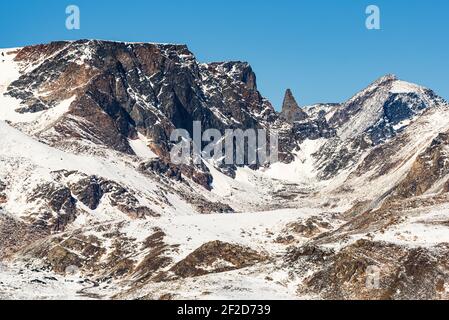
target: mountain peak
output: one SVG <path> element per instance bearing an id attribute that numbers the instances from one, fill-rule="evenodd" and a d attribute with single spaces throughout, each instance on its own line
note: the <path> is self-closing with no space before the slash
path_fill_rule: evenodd
<path id="1" fill-rule="evenodd" d="M 291 90 L 292 89 L 287 89 L 285 94 L 283 103 L 282 110 L 289 110 L 300 109 L 300 108 Z"/>
<path id="2" fill-rule="evenodd" d="M 408 93 L 422 94 L 427 89 L 424 87 L 414 83 L 401 80 L 394 74 L 387 74 L 374 82 L 369 88 L 378 87 L 387 87 L 389 94 L 410 94 Z"/>
<path id="3" fill-rule="evenodd" d="M 394 74 L 388 74 L 384 75 L 384 76 L 380 78 L 380 80 L 387 81 L 393 81 L 398 80 L 398 77 Z"/>
<path id="4" fill-rule="evenodd" d="M 393 74 L 388 74 L 381 77 L 375 81 L 374 81 L 372 85 L 375 86 L 380 86 L 388 84 L 399 80 L 397 76 Z"/>
<path id="5" fill-rule="evenodd" d="M 289 122 L 293 122 L 305 120 L 308 116 L 299 106 L 291 90 L 292 89 L 287 89 L 285 95 L 282 107 L 281 115 L 282 116 L 280 117 Z"/>

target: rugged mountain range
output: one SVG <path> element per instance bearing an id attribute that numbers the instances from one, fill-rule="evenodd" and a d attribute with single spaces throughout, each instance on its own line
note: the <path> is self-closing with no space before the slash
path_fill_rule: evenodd
<path id="1" fill-rule="evenodd" d="M 257 90 L 256 74 L 246 62 L 199 63 L 185 45 L 175 45 L 84 40 L 72 42 L 60 42 L 0 51 L 0 298 L 145 298 L 149 299 L 206 298 L 247 298 L 400 299 L 421 298 L 444 299 L 449 297 L 448 227 L 449 189 L 449 104 L 431 90 L 388 75 L 377 80 L 346 102 L 300 107 L 291 90 L 287 90 L 281 113 Z M 264 129 L 279 135 L 279 162 L 270 165 L 228 166 L 206 159 L 195 165 L 175 165 L 170 161 L 171 131 L 182 128 L 193 134 L 193 121 L 199 121 L 203 129 Z"/>

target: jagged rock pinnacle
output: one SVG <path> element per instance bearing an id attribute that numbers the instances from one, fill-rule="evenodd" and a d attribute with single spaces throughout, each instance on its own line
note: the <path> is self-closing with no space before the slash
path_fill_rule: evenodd
<path id="1" fill-rule="evenodd" d="M 308 116 L 299 106 L 295 99 L 291 90 L 287 89 L 284 99 L 281 114 L 281 118 L 287 121 L 288 122 L 293 122 L 300 121 L 304 120 L 308 118 Z"/>

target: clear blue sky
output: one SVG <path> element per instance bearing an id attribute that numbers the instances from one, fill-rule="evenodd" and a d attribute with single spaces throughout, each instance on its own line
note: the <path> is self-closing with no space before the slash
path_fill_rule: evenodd
<path id="1" fill-rule="evenodd" d="M 186 43 L 200 61 L 242 60 L 249 61 L 257 73 L 259 89 L 276 107 L 280 105 L 286 88 L 291 88 L 301 105 L 319 102 L 339 102 L 345 100 L 377 78 L 387 73 L 395 73 L 402 79 L 428 86 L 445 98 L 449 100 L 449 1 L 445 0 L 287 0 L 170 0 L 122 0 L 17 0 L 13 1 L 0 1 L 0 47 L 13 47 L 48 42 L 54 40 L 89 38 L 131 41 Z M 81 12 L 81 28 L 78 32 L 65 30 L 65 7 L 71 4 L 79 5 Z M 365 29 L 365 9 L 370 4 L 378 5 L 381 10 L 381 31 L 374 31 Z"/>

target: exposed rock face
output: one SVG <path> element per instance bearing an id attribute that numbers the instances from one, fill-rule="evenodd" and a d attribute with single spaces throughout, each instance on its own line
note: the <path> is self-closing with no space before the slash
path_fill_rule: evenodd
<path id="1" fill-rule="evenodd" d="M 319 234 L 323 233 L 323 230 L 330 229 L 331 225 L 318 217 L 312 217 L 303 222 L 298 222 L 292 223 L 287 226 L 287 231 L 294 233 L 307 238 L 312 238 Z"/>
<path id="2" fill-rule="evenodd" d="M 154 159 L 146 163 L 142 163 L 139 168 L 142 172 L 149 171 L 147 170 L 160 174 L 164 175 L 176 181 L 180 181 L 182 180 L 182 176 L 181 172 L 179 168 L 158 158 L 159 159 Z"/>
<path id="3" fill-rule="evenodd" d="M 44 61 L 30 73 L 22 75 L 19 79 L 11 84 L 7 94 L 21 99 L 26 106 L 19 112 L 36 112 L 49 109 L 74 94 L 78 94 L 76 100 L 71 104 L 69 112 L 52 126 L 65 139 L 80 138 L 103 143 L 107 147 L 123 152 L 133 154 L 126 138 L 134 138 L 138 131 L 151 140 L 155 152 L 160 155 L 169 156 L 171 131 L 176 128 L 186 129 L 191 135 L 193 121 L 200 121 L 204 129 L 211 128 L 222 130 L 231 127 L 244 129 L 258 127 L 275 117 L 275 112 L 267 100 L 263 99 L 257 89 L 255 74 L 247 63 L 239 62 L 217 63 L 200 65 L 185 45 L 133 44 L 83 40 L 75 42 L 58 42 L 45 45 L 25 48 L 17 54 L 16 60 L 23 65 L 35 63 L 39 58 Z M 35 92 L 50 90 L 52 94 L 37 97 Z M 64 94 L 59 93 L 61 86 L 66 89 Z"/>
<path id="4" fill-rule="evenodd" d="M 34 189 L 27 191 L 26 195 L 27 203 L 33 207 L 22 211 L 25 220 L 34 228 L 40 228 L 49 232 L 61 232 L 65 230 L 67 226 L 74 222 L 80 214 L 86 214 L 85 210 L 97 210 L 101 203 L 112 209 L 115 209 L 127 216 L 133 219 L 142 219 L 150 217 L 156 217 L 160 215 L 147 206 L 142 204 L 131 191 L 116 182 L 96 176 L 90 176 L 74 171 L 64 171 L 51 172 L 54 177 L 54 182 L 38 184 Z"/>
<path id="5" fill-rule="evenodd" d="M 348 247 L 341 252 L 324 260 L 318 259 L 324 265 L 323 269 L 306 280 L 306 288 L 299 289 L 310 293 L 314 292 L 323 298 L 332 299 L 396 300 L 407 299 L 446 299 L 447 295 L 442 288 L 447 281 L 449 276 L 447 268 L 443 262 L 439 262 L 439 257 L 447 252 L 447 247 L 441 247 L 438 251 L 434 252 L 424 249 L 409 249 L 389 244 L 366 241 L 359 241 L 353 245 Z M 316 256 L 322 254 L 318 251 L 311 251 L 304 254 L 309 260 Z M 369 280 L 371 275 L 377 277 L 373 281 Z M 374 274 L 372 270 L 379 272 Z"/>
<path id="6" fill-rule="evenodd" d="M 156 158 L 144 163 L 140 163 L 138 170 L 143 173 L 150 173 L 162 175 L 167 177 L 174 181 L 180 182 L 184 182 L 182 177 L 184 176 L 190 179 L 207 190 L 211 190 L 211 186 L 213 179 L 207 167 L 202 163 L 199 165 L 174 165 L 169 159 L 161 158 Z"/>
<path id="7" fill-rule="evenodd" d="M 394 196 L 401 198 L 409 198 L 422 195 L 443 178 L 449 174 L 449 155 L 448 151 L 449 141 L 449 133 L 441 133 L 434 139 L 432 143 L 416 160 L 407 176 L 397 187 Z"/>
<path id="8" fill-rule="evenodd" d="M 25 246 L 29 245 L 38 240 L 48 235 L 48 231 L 38 225 L 31 225 L 19 220 L 12 216 L 8 215 L 1 211 L 0 212 L 0 243 L 2 244 L 0 247 L 0 260 L 8 258 Z"/>
<path id="9" fill-rule="evenodd" d="M 122 279 L 132 275 L 144 279 L 153 277 L 157 271 L 167 265 L 170 260 L 166 255 L 174 249 L 164 243 L 164 233 L 159 230 L 155 230 L 140 247 L 136 239 L 126 237 L 119 229 L 124 226 L 120 224 L 111 224 L 109 225 L 97 226 L 92 229 L 98 236 L 91 235 L 87 236 L 75 233 L 63 233 L 58 236 L 33 246 L 25 250 L 24 254 L 36 258 L 42 259 L 44 265 L 49 267 L 59 274 L 67 274 L 75 266 L 79 272 L 97 274 L 98 281 L 107 281 L 111 279 Z M 138 254 L 144 254 L 145 258 L 137 265 L 132 257 Z"/>
<path id="10" fill-rule="evenodd" d="M 92 210 L 96 210 L 104 196 L 107 196 L 111 206 L 116 208 L 122 212 L 133 218 L 141 218 L 158 216 L 149 207 L 141 206 L 139 200 L 128 191 L 128 190 L 117 183 L 112 181 L 108 181 L 95 176 L 91 176 L 82 179 L 70 186 L 72 188 L 73 192 L 81 202 Z"/>
<path id="11" fill-rule="evenodd" d="M 7 202 L 7 198 L 5 193 L 4 192 L 6 189 L 6 184 L 4 183 L 0 180 L 0 205 Z"/>
<path id="12" fill-rule="evenodd" d="M 281 118 L 282 119 L 290 123 L 306 120 L 308 117 L 307 113 L 302 110 L 301 109 L 295 99 L 290 89 L 287 89 L 284 99 L 282 107 L 282 110 L 280 114 Z"/>
<path id="13" fill-rule="evenodd" d="M 93 177 L 88 177 L 81 180 L 72 186 L 73 192 L 82 203 L 92 210 L 96 210 L 100 202 L 100 201 L 104 194 L 99 181 L 97 177 L 91 176 Z"/>
<path id="14" fill-rule="evenodd" d="M 140 264 L 136 266 L 135 273 L 139 275 L 141 281 L 153 277 L 158 277 L 163 278 L 162 274 L 160 275 L 156 272 L 170 265 L 172 261 L 167 255 L 170 251 L 171 248 L 163 242 L 166 235 L 160 230 L 155 230 L 155 233 L 145 239 L 144 246 L 145 249 L 149 250 L 148 254 L 145 257 Z"/>
<path id="15" fill-rule="evenodd" d="M 210 273 L 224 272 L 250 266 L 262 261 L 266 259 L 264 256 L 248 248 L 219 241 L 213 241 L 205 244 L 196 250 L 183 260 L 175 265 L 172 270 L 175 274 L 181 277 L 194 277 L 204 275 Z"/>
<path id="16" fill-rule="evenodd" d="M 75 220 L 77 211 L 76 208 L 76 199 L 73 198 L 70 189 L 64 186 L 48 183 L 37 187 L 28 198 L 28 202 L 39 202 L 39 200 L 43 199 L 47 202 L 39 208 L 35 208 L 38 218 L 34 220 L 34 224 L 46 224 L 55 231 L 63 231 L 67 225 Z"/>

